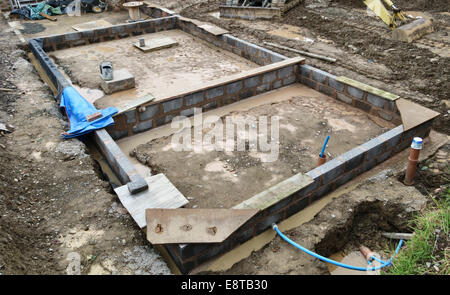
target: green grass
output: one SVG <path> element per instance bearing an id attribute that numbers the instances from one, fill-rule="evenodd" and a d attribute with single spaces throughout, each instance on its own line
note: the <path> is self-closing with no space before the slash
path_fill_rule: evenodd
<path id="1" fill-rule="evenodd" d="M 432 201 L 427 208 L 425 212 L 415 217 L 412 224 L 415 234 L 410 240 L 406 242 L 398 254 L 394 259 L 393 264 L 384 274 L 404 275 L 437 274 L 446 275 L 450 274 L 450 251 L 448 241 L 450 218 L 450 186 L 445 191 L 441 192 L 437 197 L 432 197 Z M 447 245 L 444 249 L 435 249 L 437 234 L 436 229 L 445 233 L 445 236 L 441 234 L 441 238 L 444 237 Z M 432 266 L 439 261 L 439 271 L 435 270 Z M 431 267 L 427 267 L 427 262 L 431 263 Z"/>

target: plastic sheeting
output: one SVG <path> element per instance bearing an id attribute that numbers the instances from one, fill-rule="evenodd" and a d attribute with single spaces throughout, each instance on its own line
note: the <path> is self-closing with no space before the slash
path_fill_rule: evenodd
<path id="1" fill-rule="evenodd" d="M 111 107 L 101 110 L 97 109 L 77 92 L 73 87 L 66 87 L 62 93 L 60 105 L 67 115 L 69 122 L 70 130 L 62 134 L 64 138 L 71 138 L 80 136 L 86 134 L 95 130 L 104 128 L 115 123 L 111 117 L 119 111 L 115 108 Z M 87 116 L 100 112 L 102 116 L 99 118 L 90 122 L 88 121 Z"/>

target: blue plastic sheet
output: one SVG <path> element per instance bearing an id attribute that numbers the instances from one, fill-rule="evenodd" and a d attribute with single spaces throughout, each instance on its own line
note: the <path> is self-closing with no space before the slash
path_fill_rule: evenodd
<path id="1" fill-rule="evenodd" d="M 101 110 L 96 109 L 93 105 L 84 98 L 72 87 L 66 87 L 62 93 L 60 106 L 66 113 L 69 120 L 70 130 L 63 133 L 63 138 L 71 138 L 80 136 L 86 134 L 95 130 L 104 128 L 115 123 L 111 117 L 119 111 L 115 108 L 111 107 Z M 96 113 L 99 111 L 103 116 L 89 123 L 86 117 Z"/>

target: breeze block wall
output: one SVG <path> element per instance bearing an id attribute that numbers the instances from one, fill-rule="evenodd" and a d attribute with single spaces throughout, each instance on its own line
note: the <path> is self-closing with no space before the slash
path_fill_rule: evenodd
<path id="1" fill-rule="evenodd" d="M 372 115 L 377 116 L 396 125 L 398 125 L 402 123 L 399 111 L 396 106 L 395 101 L 399 96 L 387 92 L 345 77 L 338 77 L 329 73 L 308 65 L 302 65 L 300 69 L 301 74 L 300 78 L 300 82 L 316 90 L 352 106 L 360 109 Z"/>
<path id="2" fill-rule="evenodd" d="M 195 36 L 212 44 L 222 49 L 226 50 L 244 58 L 248 59 L 257 64 L 262 66 L 281 61 L 289 58 L 277 53 L 254 44 L 244 41 L 229 34 L 215 35 L 194 23 L 192 20 L 184 18 L 179 18 L 177 27 L 185 32 Z"/>
<path id="3" fill-rule="evenodd" d="M 42 38 L 43 43 L 42 48 L 47 52 L 78 46 L 87 45 L 95 43 L 141 35 L 145 33 L 152 33 L 176 28 L 177 17 L 174 16 L 167 17 L 130 23 L 115 25 L 110 27 L 62 34 L 54 35 Z"/>
<path id="4" fill-rule="evenodd" d="M 193 89 L 179 95 L 154 102 L 144 103 L 115 116 L 114 115 L 115 124 L 106 128 L 114 139 L 117 139 L 149 130 L 158 126 L 164 125 L 171 122 L 174 117 L 179 116 L 184 116 L 188 117 L 194 115 L 194 108 L 201 108 L 203 112 L 229 104 L 272 90 L 295 83 L 299 80 L 299 66 L 304 63 L 304 58 L 295 58 L 285 60 L 281 62 L 257 68 L 243 73 L 231 76 L 218 80 L 212 82 L 199 89 Z"/>

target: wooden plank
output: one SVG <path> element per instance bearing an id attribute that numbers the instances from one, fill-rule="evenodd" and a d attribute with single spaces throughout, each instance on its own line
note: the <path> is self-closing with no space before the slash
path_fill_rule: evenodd
<path id="1" fill-rule="evenodd" d="M 227 238 L 247 221 L 255 215 L 260 210 L 254 209 L 183 209 L 146 209 L 147 227 L 147 239 L 153 244 L 188 243 L 218 243 L 222 242 Z"/>
<path id="2" fill-rule="evenodd" d="M 57 20 L 56 18 L 42 12 L 38 13 L 45 18 L 51 21 L 57 21 Z"/>
<path id="3" fill-rule="evenodd" d="M 161 208 L 174 209 L 179 208 L 187 204 L 188 201 L 167 178 L 164 174 L 159 174 L 144 179 L 148 182 L 149 189 L 145 191 L 133 195 L 128 191 L 127 184 L 115 189 L 115 191 L 124 207 L 126 208 L 138 225 L 142 228 L 146 227 L 145 210 L 149 208 Z"/>
<path id="4" fill-rule="evenodd" d="M 177 42 L 171 38 L 167 37 L 162 38 L 154 39 L 144 41 L 145 42 L 145 46 L 141 47 L 139 43 L 140 42 L 134 43 L 134 46 L 143 51 L 144 52 L 150 52 L 172 47 L 178 45 L 178 42 Z"/>
<path id="5" fill-rule="evenodd" d="M 284 50 L 289 51 L 300 54 L 306 56 L 323 60 L 331 62 L 333 62 L 333 63 L 337 61 L 337 59 L 328 57 L 326 56 L 315 54 L 304 51 L 299 50 L 284 46 L 269 42 L 264 42 L 265 45 L 268 45 L 273 47 L 276 48 Z"/>
<path id="6" fill-rule="evenodd" d="M 409 101 L 405 99 L 399 99 L 396 101 L 396 105 L 400 113 L 402 121 L 403 127 L 404 132 L 413 128 L 440 115 L 439 113 L 427 108 L 415 103 Z"/>

